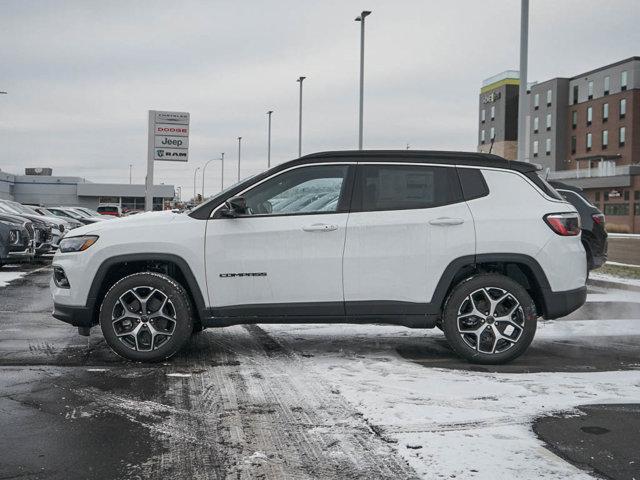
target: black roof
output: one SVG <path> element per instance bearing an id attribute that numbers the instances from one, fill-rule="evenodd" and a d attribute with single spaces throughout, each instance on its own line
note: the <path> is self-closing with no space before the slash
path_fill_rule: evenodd
<path id="1" fill-rule="evenodd" d="M 350 158 L 357 161 L 361 160 L 387 162 L 391 161 L 406 162 L 423 162 L 462 165 L 501 168 L 515 170 L 523 173 L 539 170 L 536 164 L 517 161 L 511 161 L 499 156 L 485 153 L 469 152 L 418 150 L 344 150 L 321 152 L 307 155 L 285 164 L 302 163 L 312 163 L 324 161 L 328 158 Z"/>

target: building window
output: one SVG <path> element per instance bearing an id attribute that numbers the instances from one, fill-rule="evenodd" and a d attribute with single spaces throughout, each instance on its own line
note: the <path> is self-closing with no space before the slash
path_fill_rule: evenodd
<path id="1" fill-rule="evenodd" d="M 537 110 L 539 109 L 539 95 L 537 92 L 534 96 L 534 109 Z"/>
<path id="2" fill-rule="evenodd" d="M 484 144 L 485 142 L 485 130 L 483 129 L 482 128 L 480 137 L 481 141 L 481 144 Z"/>
<path id="3" fill-rule="evenodd" d="M 539 119 L 536 115 L 536 117 L 534 117 L 533 125 L 534 133 L 538 133 L 539 127 Z"/>
<path id="4" fill-rule="evenodd" d="M 573 90 L 573 102 L 572 102 L 574 105 L 578 103 L 578 99 L 579 89 L 578 85 L 574 85 Z"/>
<path id="5" fill-rule="evenodd" d="M 619 117 L 620 119 L 624 119 L 626 115 L 626 99 L 622 99 L 620 100 L 619 111 Z"/>
<path id="6" fill-rule="evenodd" d="M 481 122 L 484 123 L 486 119 L 486 111 L 487 110 L 483 109 L 481 111 Z"/>
<path id="7" fill-rule="evenodd" d="M 573 111 L 572 114 L 572 129 L 576 129 L 578 120 L 578 113 L 577 111 Z"/>
<path id="8" fill-rule="evenodd" d="M 495 118 L 495 106 L 491 106 L 490 115 L 491 120 L 494 120 Z"/>
<path id="9" fill-rule="evenodd" d="M 546 155 L 550 155 L 551 151 L 551 140 L 552 139 L 548 138 L 546 140 L 546 147 L 545 151 Z"/>
<path id="10" fill-rule="evenodd" d="M 608 95 L 610 91 L 610 76 L 605 76 L 604 79 L 604 95 Z"/>
<path id="11" fill-rule="evenodd" d="M 592 135 L 591 133 L 587 133 L 586 136 L 586 147 L 587 151 L 591 151 L 592 147 Z"/>
<path id="12" fill-rule="evenodd" d="M 629 197 L 630 195 L 628 190 L 624 190 L 623 193 L 623 197 L 624 201 L 629 201 Z"/>
<path id="13" fill-rule="evenodd" d="M 620 127 L 619 130 L 619 146 L 622 147 L 625 145 L 626 137 L 626 128 L 624 127 Z"/>
<path id="14" fill-rule="evenodd" d="M 608 130 L 603 130 L 602 133 L 602 149 L 607 149 L 608 145 Z"/>
<path id="15" fill-rule="evenodd" d="M 495 128 L 493 127 L 491 127 L 490 132 L 490 139 L 493 140 L 495 139 Z"/>
<path id="16" fill-rule="evenodd" d="M 589 81 L 588 84 L 588 100 L 589 100 L 593 99 L 593 95 L 594 85 L 593 81 Z"/>
<path id="17" fill-rule="evenodd" d="M 550 113 L 546 115 L 546 130 L 549 131 L 551 130 L 551 117 L 552 117 Z"/>
<path id="18" fill-rule="evenodd" d="M 538 156 L 539 147 L 539 143 L 536 139 L 533 143 L 533 156 L 536 157 Z"/>
<path id="19" fill-rule="evenodd" d="M 609 105 L 608 103 L 604 103 L 603 106 L 602 117 L 603 123 L 606 122 L 607 122 L 609 115 Z"/>
<path id="20" fill-rule="evenodd" d="M 576 153 L 577 141 L 576 136 L 572 136 L 571 139 L 571 154 L 575 154 Z"/>
<path id="21" fill-rule="evenodd" d="M 612 204 L 604 204 L 604 215 L 624 216 L 629 215 L 629 204 L 619 203 Z"/>
<path id="22" fill-rule="evenodd" d="M 635 200 L 634 209 L 634 213 L 636 216 L 640 216 L 640 191 L 635 191 L 634 194 L 634 202 Z"/>
<path id="23" fill-rule="evenodd" d="M 552 91 L 553 90 L 549 89 L 547 91 L 547 106 L 551 106 L 552 102 Z"/>
<path id="24" fill-rule="evenodd" d="M 595 194 L 595 200 L 596 202 L 600 202 L 600 191 L 596 191 Z"/>
<path id="25" fill-rule="evenodd" d="M 589 126 L 592 124 L 593 118 L 593 109 L 590 105 L 587 109 L 587 126 Z"/>
<path id="26" fill-rule="evenodd" d="M 625 91 L 627 88 L 627 71 L 623 71 L 622 73 L 621 71 L 621 91 Z"/>

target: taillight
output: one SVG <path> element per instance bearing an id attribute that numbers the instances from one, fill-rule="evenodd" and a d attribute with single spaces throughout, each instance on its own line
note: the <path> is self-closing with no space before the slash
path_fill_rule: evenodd
<path id="1" fill-rule="evenodd" d="M 605 217 L 604 214 L 600 213 L 596 214 L 592 214 L 592 218 L 594 222 L 595 223 L 599 225 L 604 225 L 605 221 Z"/>
<path id="2" fill-rule="evenodd" d="M 581 230 L 580 216 L 576 213 L 554 213 L 552 214 L 548 214 L 544 216 L 544 220 L 555 233 L 562 236 L 575 236 L 580 234 Z"/>

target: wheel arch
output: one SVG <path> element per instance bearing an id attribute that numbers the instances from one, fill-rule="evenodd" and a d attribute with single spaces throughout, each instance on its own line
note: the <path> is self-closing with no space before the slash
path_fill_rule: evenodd
<path id="1" fill-rule="evenodd" d="M 470 255 L 455 259 L 447 266 L 437 285 L 433 295 L 432 304 L 441 312 L 445 302 L 453 288 L 462 281 L 478 273 L 499 273 L 508 277 L 520 284 L 526 289 L 536 304 L 536 309 L 540 315 L 546 315 L 548 310 L 545 295 L 551 291 L 548 280 L 540 264 L 533 258 L 524 254 L 502 253 Z"/>
<path id="2" fill-rule="evenodd" d="M 182 285 L 187 292 L 194 308 L 196 315 L 195 321 L 200 323 L 202 319 L 202 312 L 206 309 L 203 294 L 193 273 L 186 260 L 176 254 L 152 253 L 129 254 L 112 257 L 104 261 L 99 267 L 90 287 L 87 305 L 93 313 L 94 324 L 96 323 L 97 313 L 104 297 L 109 289 L 120 279 L 132 274 L 147 271 L 164 273 Z"/>

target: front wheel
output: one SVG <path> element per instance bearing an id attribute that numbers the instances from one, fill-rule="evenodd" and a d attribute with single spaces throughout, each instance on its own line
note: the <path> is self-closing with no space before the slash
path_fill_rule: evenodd
<path id="1" fill-rule="evenodd" d="M 105 339 L 109 345 L 118 355 L 134 361 L 151 362 L 163 360 L 175 354 L 189 339 L 193 329 L 193 316 L 191 304 L 188 295 L 182 286 L 170 277 L 153 272 L 145 272 L 130 275 L 120 280 L 107 292 L 100 308 L 99 321 Z"/>
<path id="2" fill-rule="evenodd" d="M 445 305 L 442 322 L 443 329 L 448 342 L 455 352 L 470 362 L 484 364 L 499 364 L 508 362 L 518 357 L 527 349 L 534 337 L 537 324 L 537 316 L 535 304 L 526 290 L 514 280 L 499 274 L 480 274 L 462 282 L 454 288 Z"/>

